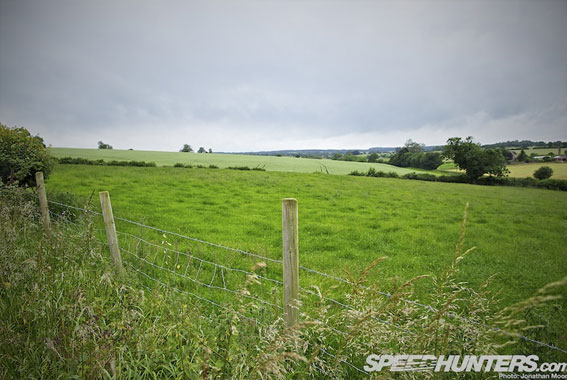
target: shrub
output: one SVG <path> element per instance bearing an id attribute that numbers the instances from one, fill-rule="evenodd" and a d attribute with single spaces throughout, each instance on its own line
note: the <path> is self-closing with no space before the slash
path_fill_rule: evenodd
<path id="1" fill-rule="evenodd" d="M 45 178 L 47 178 L 53 167 L 53 160 L 46 148 L 41 137 L 37 136 L 32 136 L 29 131 L 24 128 L 10 128 L 0 124 L 0 173 L 1 181 L 5 183 L 16 181 L 21 186 L 35 186 L 35 173 L 39 171 L 43 172 Z"/>
<path id="2" fill-rule="evenodd" d="M 549 178 L 553 175 L 553 171 L 550 167 L 546 166 L 542 166 L 533 173 L 533 175 L 536 179 L 540 180 L 544 180 Z"/>
<path id="3" fill-rule="evenodd" d="M 63 157 L 64 158 L 55 159 L 58 163 L 63 164 L 71 164 L 94 165 L 122 166 L 148 167 L 155 167 L 157 166 L 155 162 L 135 161 L 120 161 L 114 160 L 107 162 L 101 159 L 97 160 L 91 160 L 83 158 L 79 158 Z"/>
<path id="4" fill-rule="evenodd" d="M 211 164 L 210 166 L 209 164 L 209 169 L 218 169 L 219 167 L 215 165 Z"/>
<path id="5" fill-rule="evenodd" d="M 185 167 L 184 164 L 180 163 L 176 163 L 175 162 L 174 167 L 181 167 L 181 168 Z"/>

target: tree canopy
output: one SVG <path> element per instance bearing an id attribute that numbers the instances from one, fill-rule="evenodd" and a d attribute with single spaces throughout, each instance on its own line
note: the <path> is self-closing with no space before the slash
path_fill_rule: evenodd
<path id="1" fill-rule="evenodd" d="M 98 143 L 98 149 L 113 149 L 113 147 L 111 145 L 103 143 L 104 142 L 100 141 Z"/>
<path id="2" fill-rule="evenodd" d="M 443 162 L 441 154 L 436 152 L 424 152 L 424 144 L 420 144 L 409 139 L 404 146 L 396 151 L 389 159 L 388 163 L 395 166 L 404 167 L 410 167 L 421 168 L 429 170 L 433 170 L 440 166 Z"/>
<path id="3" fill-rule="evenodd" d="M 0 175 L 3 183 L 17 182 L 20 186 L 35 186 L 35 172 L 42 171 L 45 179 L 52 170 L 54 162 L 45 146 L 41 137 L 37 136 L 32 136 L 28 130 L 24 128 L 10 128 L 0 124 Z"/>
<path id="4" fill-rule="evenodd" d="M 467 177 L 473 180 L 479 178 L 485 174 L 493 175 L 497 177 L 502 177 L 507 175 L 509 171 L 506 167 L 506 159 L 499 149 L 483 149 L 480 144 L 474 142 L 472 137 L 468 136 L 464 141 L 459 137 L 453 137 L 447 140 L 447 145 L 444 146 L 442 155 L 446 158 L 452 159 L 461 170 L 465 170 Z"/>
<path id="5" fill-rule="evenodd" d="M 186 144 L 185 143 L 180 151 L 181 152 L 193 152 L 193 150 L 191 146 L 192 145 Z"/>

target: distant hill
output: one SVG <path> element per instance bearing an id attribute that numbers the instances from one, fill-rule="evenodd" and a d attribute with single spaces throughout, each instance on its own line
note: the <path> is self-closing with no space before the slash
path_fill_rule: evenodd
<path id="1" fill-rule="evenodd" d="M 290 156 L 313 157 L 330 157 L 337 153 L 344 154 L 350 152 L 354 154 L 381 153 L 388 153 L 396 151 L 397 147 L 374 147 L 366 149 L 312 149 L 290 150 L 259 151 L 255 152 L 246 152 L 234 153 L 237 154 L 271 156 Z M 427 146 L 423 149 L 427 151 L 438 150 L 442 149 L 442 146 Z"/>
<path id="2" fill-rule="evenodd" d="M 491 149 L 492 148 L 523 148 L 523 149 L 531 147 L 552 148 L 563 147 L 567 147 L 567 142 L 563 141 L 552 141 L 546 142 L 542 141 L 520 140 L 511 140 L 513 141 L 508 141 L 491 144 L 487 144 L 481 145 L 485 148 Z"/>

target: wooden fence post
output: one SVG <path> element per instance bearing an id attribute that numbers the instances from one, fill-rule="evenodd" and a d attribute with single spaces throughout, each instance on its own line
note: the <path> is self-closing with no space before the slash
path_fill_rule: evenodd
<path id="1" fill-rule="evenodd" d="M 298 231 L 298 203 L 296 199 L 291 198 L 287 198 L 282 200 L 282 226 L 283 248 L 283 271 L 284 293 L 284 302 L 285 320 L 288 327 L 295 325 L 298 321 L 299 309 L 299 268 Z"/>
<path id="2" fill-rule="evenodd" d="M 109 193 L 108 191 L 103 191 L 98 193 L 99 194 L 105 227 L 107 239 L 112 260 L 119 274 L 124 273 L 121 257 L 116 231 L 111 204 Z"/>
<path id="3" fill-rule="evenodd" d="M 37 171 L 35 175 L 37 190 L 42 218 L 42 221 L 45 233 L 49 235 L 51 232 L 50 218 L 48 204 L 45 187 L 44 180 L 43 172 Z"/>

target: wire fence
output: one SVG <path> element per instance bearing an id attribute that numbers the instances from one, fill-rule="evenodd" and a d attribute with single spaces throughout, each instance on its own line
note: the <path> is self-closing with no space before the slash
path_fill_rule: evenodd
<path id="1" fill-rule="evenodd" d="M 114 219 L 132 227 L 138 228 L 139 235 L 144 235 L 145 231 L 153 233 L 149 237 L 136 235 L 117 228 L 117 232 L 120 236 L 120 251 L 124 254 L 125 265 L 146 280 L 189 296 L 218 308 L 222 308 L 226 302 L 242 299 L 258 303 L 280 315 L 283 310 L 281 302 L 284 283 L 282 279 L 282 260 L 277 259 L 155 227 L 114 215 Z M 427 313 L 437 314 L 443 312 L 449 317 L 471 325 L 497 333 L 503 333 L 551 350 L 567 353 L 567 350 L 558 347 L 554 344 L 538 341 L 521 334 L 508 332 L 496 327 L 491 327 L 479 321 L 439 309 L 417 301 L 401 297 L 340 277 L 303 266 L 298 268 L 307 275 L 315 277 L 305 282 L 317 285 L 316 278 L 320 278 L 367 292 L 398 302 L 403 302 Z M 346 310 L 361 317 L 365 315 L 373 321 L 412 337 L 417 333 L 388 319 L 384 319 L 350 304 L 349 300 L 323 295 L 316 286 L 314 291 L 308 286 L 299 288 L 302 303 L 323 302 L 338 310 Z M 55 201 L 48 202 L 59 208 L 59 212 L 49 211 L 53 217 L 71 224 L 79 225 L 72 220 L 76 213 L 81 213 L 102 216 L 100 212 Z M 323 324 L 332 331 L 344 337 L 348 335 L 354 326 L 334 326 L 302 310 L 302 318 Z M 348 360 L 348 354 L 344 354 L 338 360 L 349 368 L 362 373 L 366 372 Z M 94 233 L 99 234 L 98 242 L 105 244 L 104 229 L 96 228 Z M 265 323 L 257 317 L 252 317 L 244 314 L 241 316 L 260 325 Z M 336 360 L 336 354 L 320 349 L 324 354 Z M 173 237 L 181 240 L 170 242 Z"/>

